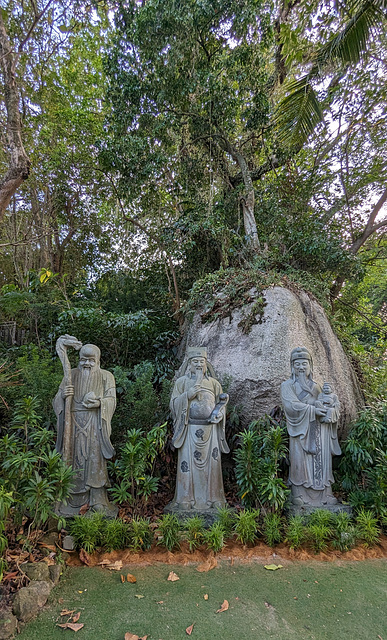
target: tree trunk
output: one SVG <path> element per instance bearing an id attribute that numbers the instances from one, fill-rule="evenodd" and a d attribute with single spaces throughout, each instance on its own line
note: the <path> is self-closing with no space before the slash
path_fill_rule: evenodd
<path id="1" fill-rule="evenodd" d="M 21 121 L 19 109 L 19 91 L 16 80 L 15 68 L 16 66 L 16 57 L 12 50 L 5 27 L 1 10 L 0 12 L 0 67 L 3 75 L 4 85 L 4 99 L 7 116 L 6 130 L 4 135 L 5 151 L 8 158 L 9 168 L 5 175 L 0 180 L 0 221 L 3 219 L 6 209 L 10 202 L 12 197 L 23 182 L 28 178 L 30 171 L 30 161 L 24 149 L 21 133 Z"/>

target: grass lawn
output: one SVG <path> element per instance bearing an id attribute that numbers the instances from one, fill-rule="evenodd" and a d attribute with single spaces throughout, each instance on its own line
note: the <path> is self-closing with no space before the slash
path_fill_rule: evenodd
<path id="1" fill-rule="evenodd" d="M 232 565 L 225 563 L 207 573 L 198 573 L 195 566 L 158 565 L 142 567 L 131 566 L 119 572 L 98 568 L 74 567 L 67 570 L 59 585 L 52 593 L 49 604 L 36 619 L 24 627 L 17 640 L 54 640 L 74 637 L 74 631 L 57 627 L 55 622 L 64 622 L 68 619 L 58 617 L 62 609 L 81 611 L 79 622 L 85 626 L 76 633 L 76 640 L 124 640 L 126 631 L 141 636 L 148 634 L 148 640 L 174 640 L 187 638 L 185 629 L 194 622 L 192 637 L 202 640 L 250 639 L 307 640 L 312 639 L 387 640 L 387 561 L 382 559 L 359 562 L 302 562 L 286 563 L 283 568 L 276 571 L 265 570 L 262 563 Z M 137 578 L 137 584 L 121 583 L 120 574 L 133 573 Z M 173 569 L 181 579 L 175 582 L 167 581 L 167 576 Z M 229 601 L 229 609 L 221 613 L 215 613 L 225 599 Z"/>

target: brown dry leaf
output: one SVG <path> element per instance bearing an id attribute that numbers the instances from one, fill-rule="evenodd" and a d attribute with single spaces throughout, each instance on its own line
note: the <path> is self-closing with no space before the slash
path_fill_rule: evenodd
<path id="1" fill-rule="evenodd" d="M 106 559 L 97 564 L 101 566 L 110 570 L 114 570 L 119 571 L 122 569 L 123 563 L 121 560 L 119 560 L 112 562 Z"/>
<path id="2" fill-rule="evenodd" d="M 74 614 L 75 612 L 75 610 L 73 610 L 63 609 L 60 614 L 60 616 L 70 616 Z"/>
<path id="3" fill-rule="evenodd" d="M 155 603 L 159 604 L 163 604 L 165 602 L 163 601 L 158 601 Z"/>
<path id="4" fill-rule="evenodd" d="M 3 578 L 3 582 L 5 582 L 9 581 L 18 576 L 18 571 L 12 571 L 14 572 L 7 573 Z"/>
<path id="5" fill-rule="evenodd" d="M 171 571 L 168 576 L 167 580 L 173 582 L 179 580 L 179 578 L 175 572 Z"/>
<path id="6" fill-rule="evenodd" d="M 218 563 L 216 558 L 213 556 L 211 556 L 204 562 L 198 565 L 197 569 L 195 569 L 199 572 L 207 572 L 217 567 Z"/>
<path id="7" fill-rule="evenodd" d="M 38 542 L 38 545 L 43 548 L 47 549 L 51 551 L 56 552 L 57 549 L 55 545 L 47 544 L 42 542 Z"/>
<path id="8" fill-rule="evenodd" d="M 191 635 L 193 630 L 194 624 L 196 623 L 191 624 L 189 627 L 186 628 L 186 633 L 187 635 Z"/>
<path id="9" fill-rule="evenodd" d="M 138 635 L 137 635 L 129 632 L 125 633 L 125 639 L 123 640 L 147 640 L 147 635 L 140 637 Z"/>
<path id="10" fill-rule="evenodd" d="M 64 598 L 59 598 L 58 601 L 59 604 L 63 604 L 64 600 Z"/>
<path id="11" fill-rule="evenodd" d="M 137 581 L 137 580 L 135 576 L 129 573 L 128 573 L 126 578 L 127 580 L 127 582 L 132 583 L 136 583 Z"/>
<path id="12" fill-rule="evenodd" d="M 75 632 L 79 631 L 80 629 L 84 627 L 84 624 L 80 623 L 75 624 L 71 623 L 67 623 L 63 624 L 57 624 L 56 626 L 60 627 L 61 628 L 73 630 Z"/>
<path id="13" fill-rule="evenodd" d="M 208 600 L 209 597 L 208 594 L 204 594 L 203 598 L 205 599 L 203 600 Z"/>
<path id="14" fill-rule="evenodd" d="M 218 613 L 226 611 L 229 609 L 229 602 L 226 600 L 224 600 L 220 608 L 215 612 Z"/>
<path id="15" fill-rule="evenodd" d="M 79 510 L 79 515 L 85 515 L 85 514 L 89 509 L 89 503 L 86 503 L 82 505 Z"/>
<path id="16" fill-rule="evenodd" d="M 75 614 L 72 618 L 72 623 L 77 623 L 80 617 L 81 613 L 82 612 L 79 612 Z"/>
<path id="17" fill-rule="evenodd" d="M 121 574 L 121 582 L 124 583 L 125 581 L 125 576 Z"/>
<path id="18" fill-rule="evenodd" d="M 91 562 L 89 554 L 83 549 L 81 549 L 79 553 L 79 557 L 82 563 L 88 566 L 90 566 Z"/>

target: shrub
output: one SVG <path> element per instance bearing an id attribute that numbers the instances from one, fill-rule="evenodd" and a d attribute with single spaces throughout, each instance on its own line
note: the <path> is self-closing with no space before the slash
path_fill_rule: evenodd
<path id="1" fill-rule="evenodd" d="M 352 522 L 351 517 L 347 512 L 340 512 L 333 516 L 333 533 L 332 546 L 337 549 L 343 552 L 347 551 L 354 547 L 358 538 L 358 531 Z"/>
<path id="2" fill-rule="evenodd" d="M 175 514 L 164 514 L 158 521 L 158 528 L 161 534 L 161 538 L 158 543 L 160 545 L 164 545 L 169 552 L 176 548 L 180 548 L 180 524 L 178 519 Z"/>
<path id="3" fill-rule="evenodd" d="M 378 525 L 378 520 L 374 513 L 369 510 L 361 509 L 357 515 L 356 520 L 356 526 L 358 534 L 359 539 L 363 542 L 364 546 L 368 547 L 376 545 L 379 541 L 380 535 L 380 528 Z"/>
<path id="4" fill-rule="evenodd" d="M 109 551 L 124 549 L 129 545 L 129 525 L 120 518 L 113 520 L 105 520 L 102 533 L 102 542 L 105 549 Z"/>
<path id="5" fill-rule="evenodd" d="M 225 539 L 232 537 L 235 521 L 235 512 L 227 505 L 224 507 L 218 508 L 217 513 L 217 520 L 221 525 L 224 531 Z"/>
<path id="6" fill-rule="evenodd" d="M 151 526 L 149 519 L 142 518 L 138 517 L 133 517 L 129 525 L 129 529 L 128 533 L 129 543 L 130 548 L 136 551 L 149 549 L 152 545 L 154 538 L 153 532 Z"/>
<path id="7" fill-rule="evenodd" d="M 222 550 L 225 545 L 225 535 L 224 530 L 222 526 L 219 522 L 214 522 L 204 533 L 204 541 L 208 548 L 216 553 Z"/>
<path id="8" fill-rule="evenodd" d="M 285 531 L 285 542 L 289 545 L 291 549 L 297 549 L 305 542 L 306 538 L 306 531 L 305 524 L 303 516 L 299 515 L 295 515 L 290 517 L 286 526 Z"/>
<path id="9" fill-rule="evenodd" d="M 257 520 L 259 516 L 259 509 L 253 509 L 249 510 L 247 509 L 241 511 L 236 515 L 235 520 L 234 531 L 235 531 L 237 540 L 245 544 L 252 543 L 256 540 L 257 536 Z"/>
<path id="10" fill-rule="evenodd" d="M 266 544 L 272 547 L 281 542 L 283 537 L 283 518 L 279 512 L 270 512 L 265 515 L 263 526 L 263 533 Z"/>
<path id="11" fill-rule="evenodd" d="M 73 536 L 76 549 L 83 549 L 88 553 L 92 553 L 99 547 L 103 546 L 106 520 L 104 516 L 100 513 L 94 513 L 83 516 L 75 516 L 69 527 L 70 536 Z"/>
<path id="12" fill-rule="evenodd" d="M 203 543 L 204 539 L 204 521 L 202 517 L 194 516 L 189 518 L 185 521 L 186 537 L 191 552 L 197 548 Z"/>

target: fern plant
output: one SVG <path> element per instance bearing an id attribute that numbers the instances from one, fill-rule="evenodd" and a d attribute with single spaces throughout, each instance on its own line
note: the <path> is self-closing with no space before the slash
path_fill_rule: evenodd
<path id="1" fill-rule="evenodd" d="M 281 542 L 283 538 L 283 532 L 284 520 L 279 512 L 270 512 L 265 515 L 264 519 L 263 528 L 263 534 L 266 544 L 272 547 Z"/>
<path id="2" fill-rule="evenodd" d="M 258 509 L 246 509 L 239 512 L 235 517 L 235 522 L 234 529 L 237 540 L 244 544 L 252 544 L 256 540 L 258 531 L 257 521 L 260 513 Z"/>
<path id="3" fill-rule="evenodd" d="M 169 552 L 176 548 L 180 548 L 180 522 L 175 514 L 165 514 L 158 520 L 157 524 L 161 535 L 158 544 L 166 547 Z"/>
<path id="4" fill-rule="evenodd" d="M 204 539 L 204 521 L 202 517 L 198 516 L 194 516 L 185 520 L 186 537 L 189 547 L 190 553 L 196 549 L 203 543 Z"/>
<path id="5" fill-rule="evenodd" d="M 290 517 L 287 524 L 285 528 L 285 542 L 289 545 L 291 549 L 299 549 L 306 539 L 306 533 L 305 522 L 303 516 L 299 515 L 295 515 Z"/>
<path id="6" fill-rule="evenodd" d="M 133 551 L 146 550 L 151 547 L 154 539 L 154 536 L 149 519 L 138 517 L 133 517 L 129 525 L 128 538 L 129 542 L 129 546 Z"/>
<path id="7" fill-rule="evenodd" d="M 224 530 L 222 526 L 219 522 L 214 522 L 204 533 L 204 541 L 208 548 L 216 553 L 222 550 L 225 545 L 225 535 Z"/>

